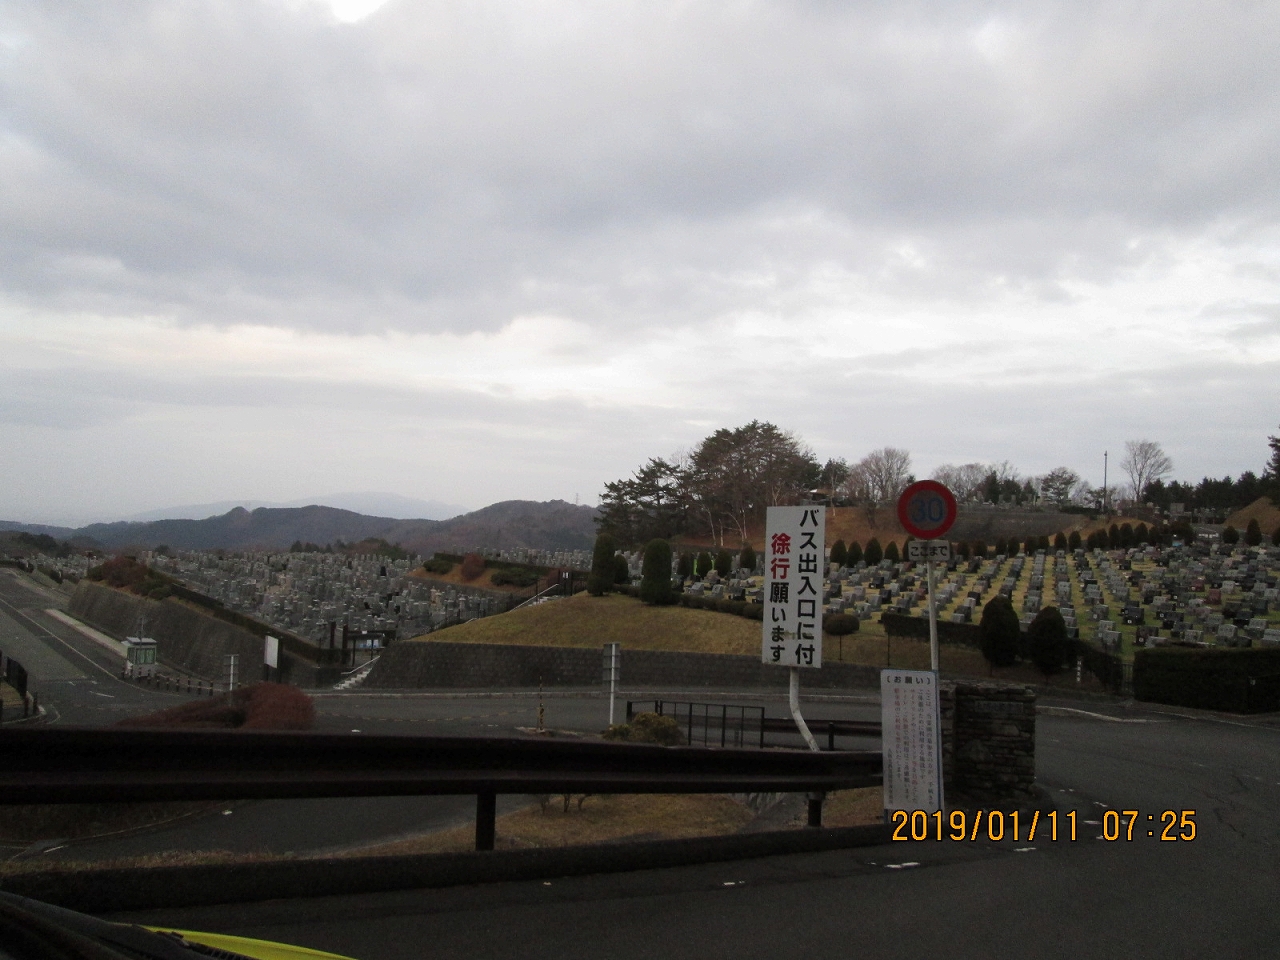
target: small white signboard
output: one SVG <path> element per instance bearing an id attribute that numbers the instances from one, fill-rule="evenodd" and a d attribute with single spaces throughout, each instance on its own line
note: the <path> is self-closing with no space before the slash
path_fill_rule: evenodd
<path id="1" fill-rule="evenodd" d="M 884 807 L 886 811 L 900 810 L 933 812 L 943 809 L 941 746 L 939 723 L 938 678 L 934 672 L 886 669 L 881 671 L 883 777 Z"/>
<path id="2" fill-rule="evenodd" d="M 274 668 L 278 668 L 278 661 L 279 639 L 273 636 L 267 635 L 264 641 L 264 663 L 267 667 Z"/>
<path id="3" fill-rule="evenodd" d="M 915 562 L 933 561 L 938 562 L 948 562 L 951 558 L 951 543 L 946 540 L 913 540 L 907 543 L 907 560 Z"/>
<path id="4" fill-rule="evenodd" d="M 825 508 L 820 506 L 768 507 L 764 556 L 765 573 L 762 659 L 764 663 L 791 667 L 820 668 L 822 663 L 823 574 L 825 563 Z"/>

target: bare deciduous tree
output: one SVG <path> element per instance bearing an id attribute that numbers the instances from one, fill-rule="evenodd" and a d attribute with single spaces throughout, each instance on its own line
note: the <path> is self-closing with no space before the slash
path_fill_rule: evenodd
<path id="1" fill-rule="evenodd" d="M 1161 479 L 1171 473 L 1173 468 L 1172 460 L 1166 455 L 1158 443 L 1150 440 L 1132 440 L 1125 443 L 1126 453 L 1121 465 L 1129 479 L 1134 499 L 1140 501 L 1148 485 L 1157 479 Z"/>
<path id="2" fill-rule="evenodd" d="M 981 499 L 982 488 L 986 477 L 992 470 L 991 465 L 975 462 L 959 465 L 946 464 L 937 468 L 933 473 L 931 478 L 947 486 L 959 502 L 973 502 Z"/>
<path id="3" fill-rule="evenodd" d="M 850 470 L 851 476 L 857 474 L 868 495 L 864 499 L 881 502 L 896 500 L 910 481 L 910 455 L 908 451 L 890 447 L 884 447 L 867 455 Z"/>

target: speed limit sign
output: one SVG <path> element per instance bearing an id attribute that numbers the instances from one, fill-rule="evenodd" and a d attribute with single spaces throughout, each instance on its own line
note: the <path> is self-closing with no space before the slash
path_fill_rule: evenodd
<path id="1" fill-rule="evenodd" d="M 927 540 L 939 538 L 949 531 L 956 519 L 957 510 L 955 498 L 946 486 L 934 480 L 924 480 L 912 484 L 906 488 L 898 500 L 897 509 L 899 521 L 907 532 L 918 539 Z"/>

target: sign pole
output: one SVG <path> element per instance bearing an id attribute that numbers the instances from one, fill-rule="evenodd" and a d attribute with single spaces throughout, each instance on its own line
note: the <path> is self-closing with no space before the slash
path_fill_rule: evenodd
<path id="1" fill-rule="evenodd" d="M 818 753 L 820 749 L 800 711 L 799 694 L 800 686 L 799 667 L 791 667 L 789 671 L 789 705 L 794 722 L 810 750 Z"/>
<path id="2" fill-rule="evenodd" d="M 928 593 L 929 633 L 930 639 L 931 669 L 935 674 L 939 672 L 939 652 L 937 628 L 936 607 L 934 589 L 934 564 L 931 556 L 926 562 Z"/>

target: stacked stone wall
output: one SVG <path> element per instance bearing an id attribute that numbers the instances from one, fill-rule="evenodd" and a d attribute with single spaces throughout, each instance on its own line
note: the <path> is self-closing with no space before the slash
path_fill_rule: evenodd
<path id="1" fill-rule="evenodd" d="M 1035 801 L 1035 694 L 1031 687 L 1006 683 L 954 681 L 942 683 L 940 691 L 944 778 L 946 796 L 968 800 Z"/>

